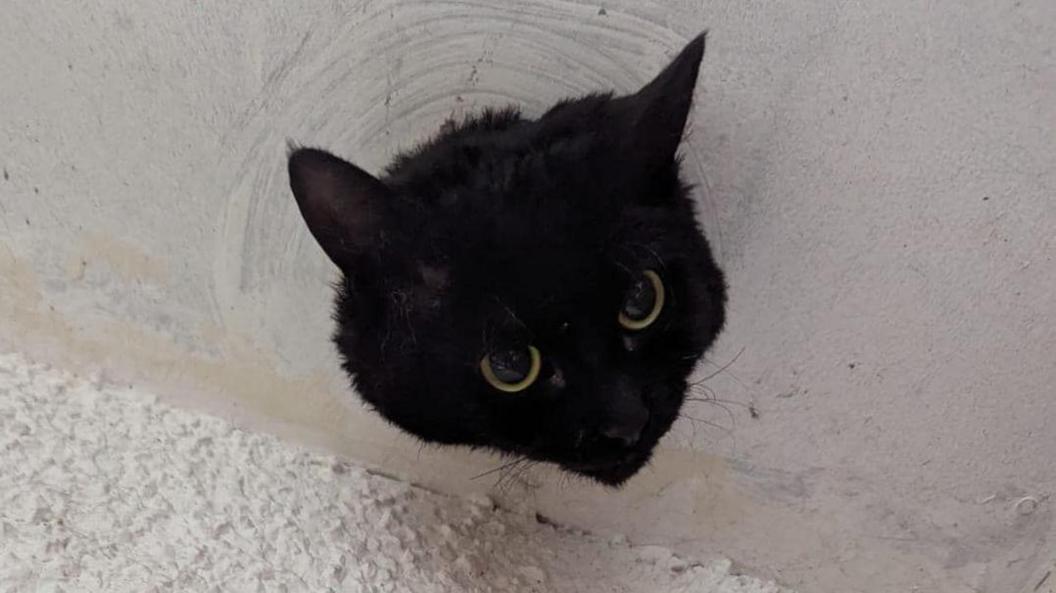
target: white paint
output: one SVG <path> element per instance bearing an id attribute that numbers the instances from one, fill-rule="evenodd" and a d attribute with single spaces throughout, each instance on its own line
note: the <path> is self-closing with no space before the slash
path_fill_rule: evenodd
<path id="1" fill-rule="evenodd" d="M 611 87 L 627 91 L 649 78 L 686 39 L 706 27 L 711 30 L 686 157 L 688 175 L 700 184 L 700 212 L 731 282 L 731 324 L 712 359 L 735 364 L 706 383 L 730 408 L 693 404 L 654 465 L 619 494 L 581 484 L 564 487 L 551 472 L 526 477 L 497 493 L 506 505 L 528 505 L 567 523 L 675 547 L 694 556 L 717 552 L 805 591 L 1028 591 L 1052 564 L 1054 552 L 1056 329 L 1056 199 L 1056 3 L 1046 0 L 849 3 L 832 0 L 732 1 L 639 0 L 411 1 L 260 2 L 217 5 L 97 1 L 7 5 L 0 27 L 0 182 L 0 342 L 42 358 L 85 368 L 105 367 L 107 377 L 149 384 L 166 397 L 326 447 L 448 492 L 480 491 L 490 483 L 470 479 L 498 462 L 482 455 L 426 450 L 389 429 L 349 398 L 328 343 L 328 263 L 304 229 L 287 192 L 283 158 L 287 139 L 329 147 L 373 170 L 432 130 L 450 113 L 514 99 L 534 114 L 561 95 Z M 1015 507 L 1025 496 L 1039 501 L 1027 515 Z"/>
<path id="2" fill-rule="evenodd" d="M 316 591 L 434 593 L 580 591 L 584 593 L 781 593 L 788 590 L 755 579 L 729 574 L 730 562 L 700 563 L 683 558 L 660 546 L 632 546 L 541 523 L 531 514 L 499 511 L 485 498 L 469 501 L 431 492 L 369 473 L 329 455 L 313 454 L 270 437 L 243 432 L 222 421 L 162 405 L 148 392 L 81 380 L 15 356 L 0 356 L 0 523 L 0 591 L 181 591 Z"/>

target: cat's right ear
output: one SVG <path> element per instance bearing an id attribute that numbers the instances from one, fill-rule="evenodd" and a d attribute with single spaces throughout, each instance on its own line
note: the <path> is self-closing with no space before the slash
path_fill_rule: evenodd
<path id="1" fill-rule="evenodd" d="M 291 188 L 303 217 L 311 233 L 327 255 L 338 267 L 345 269 L 382 239 L 382 230 L 391 192 L 379 180 L 352 164 L 324 151 L 306 148 L 292 150 L 289 156 L 288 167 Z"/>
<path id="2" fill-rule="evenodd" d="M 634 155 L 636 161 L 651 169 L 668 166 L 673 160 L 683 135 L 693 98 L 701 61 L 705 52 L 706 35 L 705 31 L 688 43 L 685 47 L 660 74 L 636 93 L 615 100 L 614 104 L 626 123 L 625 133 L 627 150 Z"/>

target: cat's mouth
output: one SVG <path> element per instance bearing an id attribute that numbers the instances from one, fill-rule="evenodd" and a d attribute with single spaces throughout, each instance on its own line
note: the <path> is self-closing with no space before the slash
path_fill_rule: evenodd
<path id="1" fill-rule="evenodd" d="M 639 472 L 650 460 L 659 439 L 667 432 L 674 420 L 675 414 L 658 413 L 654 408 L 647 423 L 642 429 L 641 438 L 631 447 L 620 450 L 604 450 L 596 451 L 574 460 L 562 460 L 557 463 L 562 469 L 591 479 L 605 486 L 620 487 Z"/>

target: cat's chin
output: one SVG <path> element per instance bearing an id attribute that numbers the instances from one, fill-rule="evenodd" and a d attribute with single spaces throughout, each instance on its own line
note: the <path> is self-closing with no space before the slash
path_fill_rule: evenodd
<path id="1" fill-rule="evenodd" d="M 562 469 L 588 478 L 603 485 L 611 487 L 619 487 L 639 472 L 648 461 L 651 456 L 647 453 L 633 454 L 618 461 L 604 464 L 561 464 Z"/>

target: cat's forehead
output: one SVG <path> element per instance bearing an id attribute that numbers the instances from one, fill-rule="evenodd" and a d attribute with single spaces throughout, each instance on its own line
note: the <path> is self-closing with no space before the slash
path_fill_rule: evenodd
<path id="1" fill-rule="evenodd" d="M 602 251 L 580 250 L 571 245 L 566 248 L 550 245 L 529 245 L 523 244 L 516 247 L 500 248 L 489 254 L 478 253 L 476 258 L 463 260 L 462 266 L 468 273 L 477 277 L 478 282 L 483 289 L 516 295 L 527 295 L 529 300 L 544 302 L 552 295 L 559 292 L 567 294 L 588 292 L 590 287 L 597 284 L 603 269 L 609 267 L 609 257 Z"/>
<path id="2" fill-rule="evenodd" d="M 428 143 L 399 158 L 387 171 L 390 181 L 417 195 L 445 203 L 478 197 L 483 193 L 518 193 L 534 189 L 546 190 L 547 195 L 535 196 L 535 201 L 560 192 L 563 186 L 576 185 L 578 193 L 591 194 L 591 189 L 628 170 L 619 160 L 604 114 L 605 99 L 601 97 L 562 104 L 536 120 L 523 119 L 516 110 L 490 111 L 458 123 L 448 122 L 441 134 Z"/>

